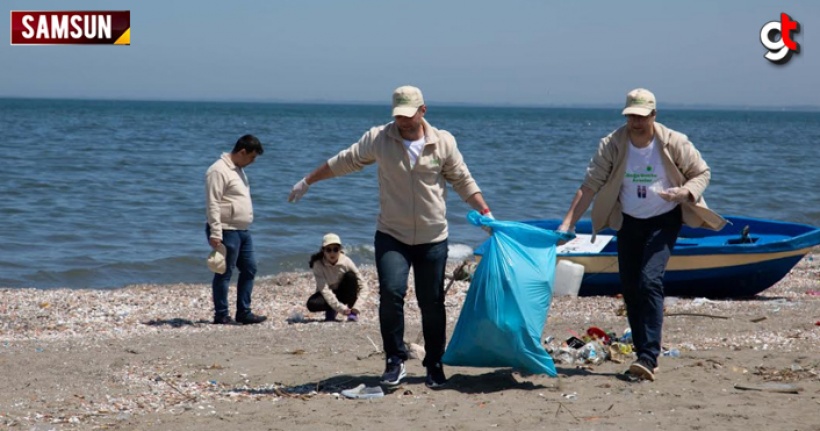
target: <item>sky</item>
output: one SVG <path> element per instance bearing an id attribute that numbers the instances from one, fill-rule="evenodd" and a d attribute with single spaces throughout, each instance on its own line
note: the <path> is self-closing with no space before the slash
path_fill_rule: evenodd
<path id="1" fill-rule="evenodd" d="M 131 10 L 131 46 L 10 46 L 10 13 L 4 18 L 5 41 L 0 42 L 0 97 L 171 100 L 327 102 L 388 103 L 392 89 L 408 83 L 422 88 L 427 103 L 532 106 L 621 105 L 628 90 L 643 86 L 657 94 L 659 110 L 665 105 L 767 107 L 820 106 L 820 1 L 725 0 L 655 1 L 481 0 L 232 0 L 105 0 L 6 0 L 1 3 L 8 10 Z M 778 20 L 784 11 L 802 27 L 794 36 L 802 50 L 782 66 L 766 61 L 759 33 L 766 22 Z"/>

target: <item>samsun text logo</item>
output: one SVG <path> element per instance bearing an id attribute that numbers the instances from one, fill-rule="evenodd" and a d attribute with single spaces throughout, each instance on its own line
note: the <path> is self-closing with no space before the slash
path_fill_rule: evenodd
<path id="1" fill-rule="evenodd" d="M 763 57 L 775 64 L 784 64 L 790 60 L 792 55 L 800 52 L 800 45 L 793 38 L 792 34 L 800 32 L 800 24 L 785 13 L 781 13 L 780 21 L 770 21 L 763 26 L 760 32 L 760 41 L 768 51 Z"/>
<path id="2" fill-rule="evenodd" d="M 11 45 L 85 45 L 92 44 L 115 45 L 130 45 L 130 11 L 11 11 Z"/>

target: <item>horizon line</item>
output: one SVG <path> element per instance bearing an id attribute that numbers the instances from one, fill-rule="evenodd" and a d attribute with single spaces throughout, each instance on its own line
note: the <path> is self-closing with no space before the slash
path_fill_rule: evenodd
<path id="1" fill-rule="evenodd" d="M 182 99 L 95 97 L 54 97 L 32 96 L 14 96 L 0 95 L 0 100 L 42 100 L 77 101 L 132 102 L 185 103 L 227 103 L 291 104 L 304 105 L 353 105 L 376 106 L 389 106 L 388 103 L 377 101 L 336 100 L 312 99 L 295 100 L 281 99 L 206 99 Z M 620 109 L 623 105 L 611 103 L 544 104 L 501 102 L 486 103 L 474 102 L 431 101 L 428 105 L 448 107 L 522 108 L 586 109 Z M 739 104 L 705 104 L 683 103 L 667 103 L 664 109 L 681 110 L 692 110 L 697 109 L 767 111 L 820 111 L 820 105 L 761 105 Z"/>

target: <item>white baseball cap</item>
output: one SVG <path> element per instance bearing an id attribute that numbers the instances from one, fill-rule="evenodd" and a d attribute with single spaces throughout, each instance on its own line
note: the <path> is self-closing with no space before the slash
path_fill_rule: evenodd
<path id="1" fill-rule="evenodd" d="M 207 264 L 209 268 L 212 272 L 220 274 L 224 274 L 227 268 L 226 259 L 226 249 L 224 244 L 219 244 L 219 246 L 213 250 L 212 250 L 207 259 Z"/>
<path id="2" fill-rule="evenodd" d="M 641 88 L 630 91 L 627 95 L 625 107 L 622 112 L 622 116 L 630 115 L 649 116 L 656 108 L 656 100 L 654 94 L 648 90 Z"/>
<path id="3" fill-rule="evenodd" d="M 392 98 L 392 116 L 400 116 L 411 117 L 415 115 L 418 110 L 418 108 L 424 105 L 423 97 L 420 89 L 412 86 L 403 86 L 394 90 Z"/>
<path id="4" fill-rule="evenodd" d="M 332 233 L 329 233 L 323 236 L 322 247 L 325 247 L 329 245 L 335 244 L 342 245 L 340 237 L 336 234 Z"/>

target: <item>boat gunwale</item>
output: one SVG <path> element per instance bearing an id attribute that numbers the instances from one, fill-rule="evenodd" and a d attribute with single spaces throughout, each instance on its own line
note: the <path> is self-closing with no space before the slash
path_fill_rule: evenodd
<path id="1" fill-rule="evenodd" d="M 758 226 L 787 226 L 792 230 L 796 229 L 804 231 L 796 235 L 778 234 L 785 238 L 758 243 L 746 243 L 713 245 L 707 244 L 695 244 L 691 246 L 675 247 L 671 256 L 694 256 L 744 254 L 758 254 L 792 252 L 803 249 L 810 249 L 820 244 L 820 228 L 806 224 L 748 217 L 736 216 L 727 216 L 726 219 L 734 224 L 743 224 L 750 223 Z M 600 252 L 587 252 L 559 253 L 557 257 L 580 257 L 613 256 L 617 255 L 616 251 L 605 251 Z M 685 239 L 697 242 L 699 238 L 729 237 L 739 234 L 735 232 L 723 234 L 718 231 L 709 231 L 702 229 L 709 234 L 701 236 L 679 236 L 679 240 Z M 534 225 L 561 222 L 557 219 L 526 220 L 522 222 Z M 598 233 L 602 235 L 613 235 L 617 233 L 613 230 L 608 228 Z M 578 234 L 591 234 L 591 232 L 581 230 Z M 768 235 L 768 233 L 758 233 L 758 235 Z M 684 228 L 690 231 L 696 228 Z M 591 224 L 587 219 L 585 224 Z M 751 232 L 754 238 L 755 232 Z"/>

